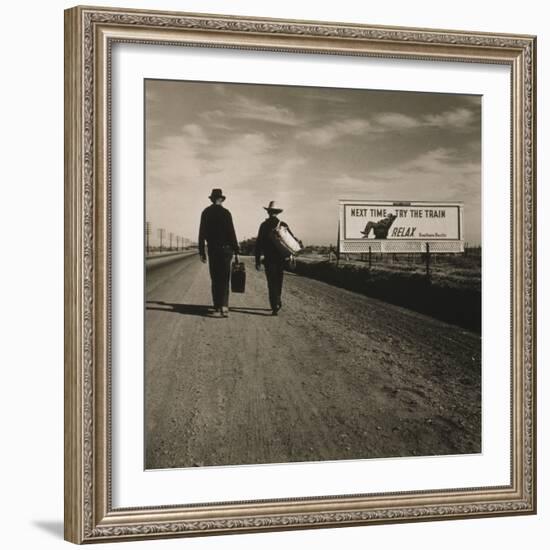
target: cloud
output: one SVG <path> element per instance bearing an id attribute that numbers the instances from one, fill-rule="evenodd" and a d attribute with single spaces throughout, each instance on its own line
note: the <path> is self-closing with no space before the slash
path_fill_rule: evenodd
<path id="1" fill-rule="evenodd" d="M 211 146 L 212 141 L 200 126 L 191 124 L 185 126 L 181 134 L 177 136 L 167 136 L 161 140 L 159 146 L 150 149 L 147 163 L 150 173 L 158 183 L 168 185 L 183 179 L 192 181 L 196 178 L 218 174 L 214 177 L 233 179 L 237 178 L 246 179 L 258 173 L 263 159 L 273 147 L 264 133 L 256 132 L 247 132 L 240 134 L 234 134 L 229 138 L 217 142 L 215 147 Z"/>
<path id="2" fill-rule="evenodd" d="M 335 121 L 329 124 L 308 130 L 301 131 L 297 133 L 297 139 L 311 145 L 325 147 L 342 138 L 348 136 L 359 136 L 364 134 L 371 128 L 371 124 L 367 120 L 361 119 L 346 119 L 341 121 Z"/>
<path id="3" fill-rule="evenodd" d="M 479 196 L 481 192 L 481 168 L 480 163 L 467 159 L 461 158 L 457 150 L 445 148 L 437 148 L 421 154 L 413 159 L 393 167 L 370 172 L 368 175 L 379 181 L 385 182 L 385 190 L 389 199 L 418 200 L 457 200 L 462 201 L 471 200 Z"/>
<path id="4" fill-rule="evenodd" d="M 306 159 L 296 154 L 285 154 L 280 162 L 277 159 L 275 168 L 270 172 L 269 177 L 273 182 L 280 186 L 287 186 L 296 187 L 295 183 L 297 180 L 297 174 L 300 169 L 308 163 Z"/>
<path id="5" fill-rule="evenodd" d="M 334 179 L 334 183 L 342 192 L 353 192 L 376 189 L 377 190 L 383 189 L 386 184 L 387 183 L 374 180 L 369 176 L 362 178 L 356 176 L 352 176 L 348 174 L 343 174 Z"/>
<path id="6" fill-rule="evenodd" d="M 420 155 L 414 159 L 404 164 L 403 169 L 407 172 L 416 172 L 428 175 L 452 175 L 457 176 L 461 175 L 466 177 L 475 176 L 479 178 L 481 174 L 481 163 L 466 159 L 460 157 L 457 150 L 445 148 L 437 148 Z"/>
<path id="7" fill-rule="evenodd" d="M 340 90 L 331 88 L 312 88 L 303 90 L 307 101 L 319 101 L 325 104 L 329 104 L 344 105 L 348 103 L 348 99 L 340 94 Z"/>
<path id="8" fill-rule="evenodd" d="M 369 119 L 363 118 L 350 118 L 339 121 L 334 121 L 311 129 L 298 132 L 297 138 L 310 145 L 321 147 L 327 147 L 348 136 L 379 136 L 380 134 L 405 132 L 425 128 L 440 128 L 446 130 L 467 130 L 477 128 L 475 124 L 475 116 L 472 110 L 464 108 L 460 108 L 437 114 L 431 114 L 414 117 L 397 112 L 385 112 L 375 115 Z"/>
<path id="9" fill-rule="evenodd" d="M 379 132 L 383 131 L 404 130 L 413 128 L 417 128 L 422 125 L 421 120 L 415 118 L 401 113 L 386 112 L 376 116 L 374 119 L 375 124 L 373 130 Z"/>
<path id="10" fill-rule="evenodd" d="M 265 163 L 274 147 L 265 134 L 258 132 L 248 132 L 233 136 L 215 150 L 208 160 L 208 166 L 211 172 L 217 171 L 216 177 L 220 179 L 220 183 L 224 180 L 228 182 L 251 182 L 263 174 Z"/>
<path id="11" fill-rule="evenodd" d="M 449 165 L 453 160 L 454 151 L 446 148 L 436 148 L 420 155 L 404 164 L 407 171 L 413 171 L 431 173 L 436 173 L 447 169 Z"/>
<path id="12" fill-rule="evenodd" d="M 188 124 L 182 127 L 182 134 L 189 144 L 193 146 L 208 146 L 210 143 L 210 141 L 202 127 L 201 127 L 196 124 Z"/>
<path id="13" fill-rule="evenodd" d="M 278 105 L 267 103 L 240 95 L 235 95 L 232 99 L 225 102 L 224 110 L 217 109 L 212 111 L 206 111 L 199 116 L 205 121 L 217 124 L 223 123 L 223 119 L 235 119 L 264 122 L 281 125 L 290 126 L 295 126 L 300 123 L 299 119 L 291 109 Z"/>
<path id="14" fill-rule="evenodd" d="M 475 121 L 475 117 L 472 110 L 464 108 L 459 108 L 453 110 L 447 111 L 437 115 L 428 115 L 424 117 L 425 123 L 426 125 L 440 128 L 445 128 L 462 129 L 471 127 Z"/>
<path id="15" fill-rule="evenodd" d="M 475 125 L 475 114 L 471 109 L 463 108 L 457 108 L 437 114 L 429 114 L 416 117 L 393 112 L 382 113 L 374 117 L 373 131 L 377 132 L 396 131 L 400 131 L 424 128 L 439 128 L 447 130 L 460 130 L 478 128 Z"/>
<path id="16" fill-rule="evenodd" d="M 410 160 L 379 169 L 365 169 L 333 174 L 318 174 L 314 192 L 323 199 L 337 194 L 339 198 L 355 198 L 397 200 L 457 200 L 465 202 L 475 200 L 481 195 L 481 168 L 480 163 L 461 157 L 458 150 L 446 148 L 437 148 L 418 155 Z"/>

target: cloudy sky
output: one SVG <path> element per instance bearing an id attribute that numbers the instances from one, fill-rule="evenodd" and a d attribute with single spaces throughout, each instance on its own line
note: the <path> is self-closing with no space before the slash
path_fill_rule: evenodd
<path id="1" fill-rule="evenodd" d="M 281 216 L 307 245 L 335 243 L 337 231 L 337 199 L 421 200 L 464 201 L 465 241 L 480 244 L 481 200 L 481 102 L 479 96 L 283 86 L 147 80 L 145 88 L 146 116 L 146 217 L 155 232 L 158 227 L 196 241 L 201 210 L 209 204 L 208 196 L 212 188 L 221 187 L 228 198 L 223 205 L 232 211 L 239 240 L 255 236 L 259 224 L 265 217 L 264 205 L 275 199 L 285 211 Z"/>

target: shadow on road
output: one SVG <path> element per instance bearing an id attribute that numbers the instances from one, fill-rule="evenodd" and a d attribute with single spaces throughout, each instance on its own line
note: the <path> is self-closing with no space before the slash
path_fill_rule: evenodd
<path id="1" fill-rule="evenodd" d="M 173 303 L 169 303 L 161 301 L 146 301 L 146 309 L 154 311 L 163 311 L 173 313 L 177 313 L 185 315 L 191 315 L 208 317 L 211 316 L 212 311 L 212 307 L 207 305 Z M 271 309 L 252 307 L 230 307 L 230 312 L 252 315 L 271 315 Z"/>
<path id="2" fill-rule="evenodd" d="M 159 301 L 147 301 L 146 306 L 146 310 L 162 311 L 187 315 L 204 316 L 208 317 L 212 307 L 206 305 L 170 303 Z"/>
<path id="3" fill-rule="evenodd" d="M 262 316 L 271 315 L 271 309 L 262 308 L 248 307 L 229 307 L 230 312 L 241 313 L 251 315 L 260 315 Z"/>
<path id="4" fill-rule="evenodd" d="M 212 307 L 207 305 L 173 303 L 169 303 L 161 301 L 147 301 L 146 306 L 146 310 L 159 311 L 163 311 L 173 313 L 177 313 L 185 315 L 191 315 L 208 317 L 211 316 L 212 311 Z M 271 309 L 252 307 L 230 307 L 230 312 L 252 315 L 271 315 Z"/>

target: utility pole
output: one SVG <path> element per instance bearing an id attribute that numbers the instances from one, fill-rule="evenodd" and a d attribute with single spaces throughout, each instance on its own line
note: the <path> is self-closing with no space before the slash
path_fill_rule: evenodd
<path id="1" fill-rule="evenodd" d="M 164 237 L 166 232 L 165 229 L 159 227 L 158 232 L 160 243 L 160 252 L 162 252 L 163 246 L 163 237 Z"/>
<path id="2" fill-rule="evenodd" d="M 169 234 L 169 249 L 172 250 L 172 246 L 173 234 L 171 231 Z"/>
<path id="3" fill-rule="evenodd" d="M 150 252 L 150 241 L 151 227 L 151 223 L 147 221 L 146 224 L 146 253 L 149 254 Z"/>

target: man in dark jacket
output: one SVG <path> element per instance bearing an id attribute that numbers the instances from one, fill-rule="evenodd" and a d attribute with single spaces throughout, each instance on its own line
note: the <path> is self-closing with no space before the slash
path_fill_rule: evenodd
<path id="1" fill-rule="evenodd" d="M 284 210 L 276 207 L 275 201 L 271 201 L 268 207 L 264 207 L 270 216 L 260 225 L 256 242 L 255 253 L 256 270 L 261 270 L 261 256 L 264 255 L 264 260 L 265 272 L 268 286 L 269 300 L 272 311 L 272 315 L 277 315 L 282 306 L 281 296 L 282 292 L 285 257 L 278 249 L 274 243 L 271 233 L 277 227 L 279 223 L 284 227 L 292 234 L 288 225 L 276 216 Z"/>
<path id="2" fill-rule="evenodd" d="M 201 261 L 206 264 L 205 241 L 207 245 L 208 260 L 214 309 L 213 317 L 228 317 L 229 282 L 232 256 L 239 253 L 238 244 L 231 214 L 222 204 L 225 199 L 221 189 L 213 189 L 209 198 L 213 204 L 203 210 L 201 217 L 198 242 Z"/>

